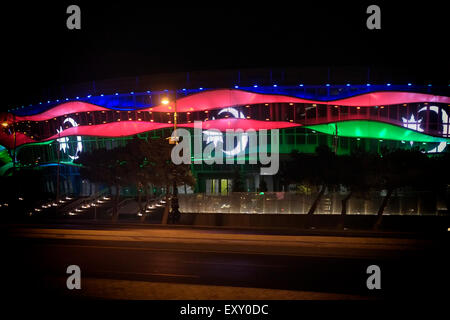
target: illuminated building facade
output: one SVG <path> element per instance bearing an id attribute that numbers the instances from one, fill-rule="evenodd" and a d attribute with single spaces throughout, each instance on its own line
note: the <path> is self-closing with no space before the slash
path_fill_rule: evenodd
<path id="1" fill-rule="evenodd" d="M 44 189 L 55 192 L 55 167 L 60 165 L 61 193 L 86 195 L 94 192 L 91 185 L 80 178 L 78 168 L 73 162 L 81 152 L 88 152 L 98 148 L 113 148 L 125 144 L 134 137 L 145 139 L 170 136 L 173 129 L 175 108 L 177 116 L 177 127 L 192 130 L 195 121 L 202 121 L 204 144 L 213 143 L 215 138 L 207 134 L 209 129 L 217 129 L 223 132 L 228 129 L 280 129 L 280 158 L 295 150 L 312 154 L 318 145 L 327 145 L 338 154 L 348 154 L 355 148 L 359 147 L 371 152 L 379 152 L 380 148 L 412 148 L 417 147 L 430 154 L 450 151 L 450 99 L 448 95 L 436 94 L 433 86 L 377 84 L 352 85 L 348 84 L 311 86 L 305 84 L 289 85 L 252 85 L 250 86 L 232 85 L 227 88 L 206 88 L 153 91 L 148 90 L 123 93 L 109 92 L 61 98 L 12 109 L 1 115 L 2 126 L 0 132 L 0 175 L 9 175 L 14 167 L 19 170 L 23 167 L 43 168 L 48 178 Z M 234 167 L 227 165 L 212 165 L 200 164 L 191 166 L 198 182 L 195 191 L 215 194 L 227 194 L 230 190 Z M 247 191 L 256 191 L 259 184 L 259 167 L 247 163 L 239 166 L 244 175 Z M 248 157 L 247 141 L 241 138 L 237 140 L 235 146 L 225 146 L 229 156 Z M 270 191 L 281 191 L 282 187 L 275 176 L 265 178 Z M 162 104 L 163 98 L 169 98 L 172 103 Z M 185 188 L 181 192 L 194 192 Z"/>

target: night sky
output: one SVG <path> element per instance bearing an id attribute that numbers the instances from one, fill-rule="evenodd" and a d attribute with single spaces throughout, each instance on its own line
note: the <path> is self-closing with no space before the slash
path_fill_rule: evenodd
<path id="1" fill-rule="evenodd" d="M 313 67 L 339 68 L 344 71 L 346 66 L 369 68 L 372 73 L 382 77 L 383 73 L 395 74 L 399 79 L 419 83 L 449 84 L 448 46 L 449 32 L 448 13 L 440 2 L 404 2 L 395 6 L 382 2 L 364 2 L 357 4 L 340 1 L 328 3 L 316 0 L 313 5 L 273 2 L 269 5 L 261 1 L 252 6 L 237 2 L 226 1 L 214 7 L 204 6 L 178 6 L 176 2 L 166 3 L 166 7 L 158 7 L 154 1 L 145 2 L 121 1 L 114 4 L 82 1 L 60 1 L 52 5 L 35 1 L 31 4 L 16 1 L 16 3 L 2 6 L 3 77 L 6 81 L 3 91 L 2 111 L 11 106 L 36 102 L 48 87 L 127 76 L 137 76 L 146 74 L 225 69 Z M 378 4 L 381 8 L 382 30 L 367 30 L 366 25 L 366 7 L 371 4 Z M 66 7 L 71 4 L 78 4 L 81 9 L 82 30 L 67 30 L 66 25 Z"/>

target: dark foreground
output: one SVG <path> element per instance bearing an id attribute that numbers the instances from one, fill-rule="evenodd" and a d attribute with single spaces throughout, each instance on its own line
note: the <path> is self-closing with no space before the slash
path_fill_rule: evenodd
<path id="1" fill-rule="evenodd" d="M 271 235 L 251 234 L 247 231 L 211 229 L 201 230 L 182 228 L 131 229 L 127 228 L 70 226 L 58 227 L 41 226 L 37 228 L 2 226 L 4 249 L 2 253 L 3 289 L 11 297 L 30 298 L 34 299 L 64 297 L 135 299 L 367 299 L 435 299 L 443 299 L 442 293 L 448 290 L 449 269 L 448 256 L 448 234 L 421 235 L 383 238 L 370 236 Z M 82 272 L 82 290 L 68 290 L 66 286 L 66 268 L 70 265 L 78 265 Z M 366 271 L 369 265 L 378 265 L 381 270 L 381 290 L 369 290 L 365 283 L 369 276 Z"/>

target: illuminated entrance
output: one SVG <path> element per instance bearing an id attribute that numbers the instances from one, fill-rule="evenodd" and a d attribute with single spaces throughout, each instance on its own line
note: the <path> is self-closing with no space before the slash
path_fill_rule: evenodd
<path id="1" fill-rule="evenodd" d="M 205 180 L 206 184 L 206 192 L 207 194 L 226 195 L 230 192 L 232 191 L 232 179 L 207 179 Z"/>

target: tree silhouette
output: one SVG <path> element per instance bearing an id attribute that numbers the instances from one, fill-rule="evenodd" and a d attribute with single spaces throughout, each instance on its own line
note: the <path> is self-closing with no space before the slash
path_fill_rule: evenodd
<path id="1" fill-rule="evenodd" d="M 450 172 L 449 168 L 450 160 L 450 149 L 447 152 L 436 155 L 431 158 L 427 166 L 428 172 L 426 181 L 425 182 L 429 184 L 424 187 L 429 189 L 433 191 L 437 196 L 443 199 L 446 205 L 447 213 L 448 215 L 450 212 Z"/>
<path id="2" fill-rule="evenodd" d="M 245 185 L 243 177 L 241 172 L 237 166 L 234 171 L 232 183 L 232 192 L 245 192 Z"/>
<path id="3" fill-rule="evenodd" d="M 193 176 L 189 165 L 184 164 L 176 165 L 171 161 L 171 153 L 173 146 L 168 143 L 166 139 L 160 138 L 154 139 L 150 138 L 148 141 L 137 139 L 130 143 L 129 151 L 132 156 L 136 155 L 135 159 L 138 159 L 137 164 L 133 165 L 137 169 L 135 181 L 146 190 L 150 183 L 161 188 L 165 188 L 165 196 L 166 204 L 163 216 L 164 224 L 167 220 L 169 210 L 170 186 L 172 189 L 172 200 L 173 222 L 177 221 L 179 217 L 177 193 L 177 186 L 184 185 L 195 186 L 195 179 Z M 145 220 L 146 215 L 144 213 L 141 219 Z"/>
<path id="4" fill-rule="evenodd" d="M 356 195 L 367 199 L 370 191 L 375 187 L 376 178 L 378 173 L 376 169 L 379 156 L 375 154 L 368 153 L 360 149 L 356 149 L 349 155 L 337 156 L 337 161 L 339 170 L 338 173 L 338 180 L 339 184 L 345 187 L 348 191 L 347 195 L 341 200 L 341 216 L 338 224 L 338 228 L 342 228 L 344 226 L 345 218 L 347 211 L 347 204 L 351 197 Z"/>
<path id="5" fill-rule="evenodd" d="M 310 208 L 308 212 L 308 216 L 312 216 L 314 213 L 323 195 L 327 188 L 331 188 L 336 186 L 338 177 L 337 172 L 337 165 L 336 156 L 327 145 L 321 145 L 316 148 L 316 153 L 310 166 L 309 180 L 313 184 L 322 186 L 316 198 Z"/>
<path id="6" fill-rule="evenodd" d="M 267 184 L 265 180 L 263 175 L 260 176 L 259 186 L 257 190 L 259 192 L 266 192 L 268 191 Z"/>
<path id="7" fill-rule="evenodd" d="M 164 138 L 146 140 L 135 138 L 125 146 L 112 149 L 113 150 L 100 149 L 90 152 L 83 152 L 75 162 L 82 165 L 80 174 L 92 182 L 99 182 L 115 187 L 116 191 L 113 212 L 113 220 L 117 220 L 118 216 L 118 202 L 120 194 L 120 187 L 126 185 L 136 185 L 138 194 L 138 204 L 144 221 L 145 217 L 145 208 L 143 208 L 141 201 L 141 194 L 143 188 L 146 193 L 146 206 L 148 203 L 148 186 L 150 183 L 156 186 L 164 187 L 166 191 L 166 206 L 164 216 L 167 218 L 169 204 L 169 187 L 172 186 L 175 194 L 177 186 L 185 184 L 193 186 L 195 184 L 195 180 L 191 173 L 189 165 L 174 165 L 170 156 L 172 147 Z"/>
<path id="8" fill-rule="evenodd" d="M 307 213 L 307 225 L 311 226 L 312 217 L 318 206 L 323 195 L 327 189 L 334 189 L 338 184 L 338 176 L 337 157 L 327 145 L 321 145 L 316 148 L 315 154 L 308 154 L 299 152 L 295 150 L 290 154 L 290 161 L 286 161 L 282 163 L 282 167 L 281 178 L 285 184 L 296 183 L 305 184 L 312 187 L 319 187 L 317 194 Z"/>
<path id="9" fill-rule="evenodd" d="M 80 154 L 78 159 L 73 162 L 82 165 L 79 174 L 93 183 L 104 183 L 108 185 L 111 195 L 111 187 L 115 188 L 113 212 L 112 218 L 114 221 L 118 219 L 118 205 L 120 194 L 120 187 L 130 182 L 129 181 L 130 173 L 126 165 L 130 156 L 125 147 L 120 147 L 109 150 L 103 148 L 90 152 L 84 152 Z"/>
<path id="10" fill-rule="evenodd" d="M 379 189 L 386 190 L 386 194 L 383 198 L 382 202 L 377 213 L 377 218 L 374 225 L 374 229 L 378 229 L 382 222 L 383 213 L 394 191 L 398 188 L 408 186 L 423 186 L 429 179 L 428 169 L 429 159 L 427 155 L 419 150 L 418 149 L 406 150 L 397 149 L 393 151 L 383 150 L 378 165 L 379 178 L 377 182 Z"/>

